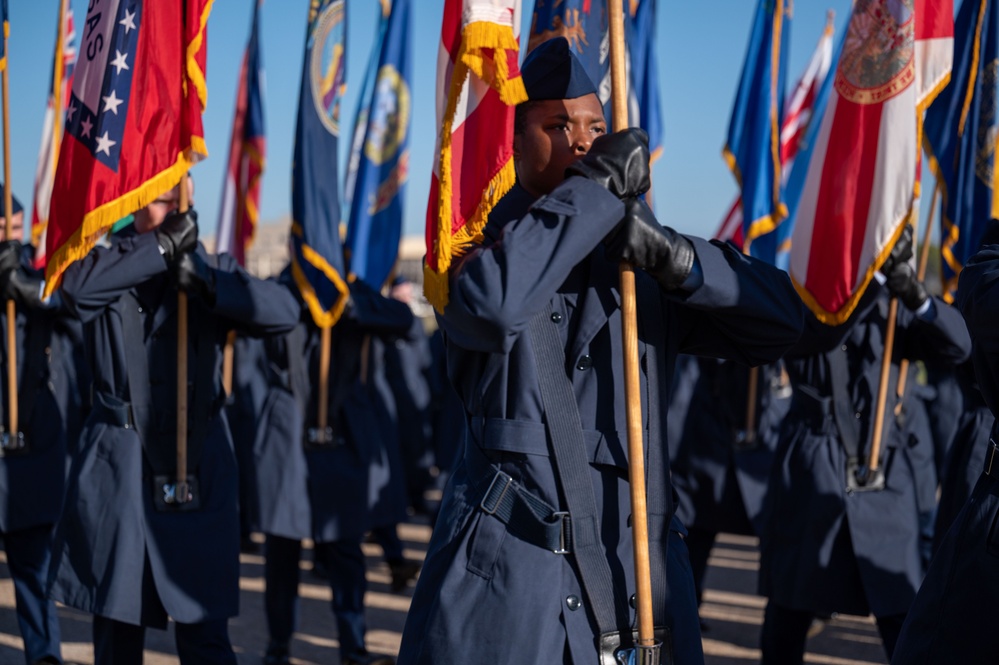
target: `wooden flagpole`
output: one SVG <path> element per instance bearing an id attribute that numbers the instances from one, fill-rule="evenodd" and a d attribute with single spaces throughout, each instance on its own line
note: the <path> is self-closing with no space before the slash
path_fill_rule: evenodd
<path id="1" fill-rule="evenodd" d="M 178 323 L 177 360 L 177 412 L 176 427 L 177 431 L 176 462 L 177 472 L 175 490 L 175 499 L 178 504 L 187 503 L 189 496 L 189 489 L 187 481 L 188 459 L 188 311 L 188 300 L 187 293 L 178 289 L 178 307 L 177 311 Z M 188 177 L 185 173 L 179 184 L 179 212 L 186 213 L 189 208 Z"/>
<path id="2" fill-rule="evenodd" d="M 328 426 L 329 386 L 329 374 L 331 350 L 331 338 L 332 326 L 321 327 L 321 336 L 318 401 L 317 436 L 324 437 Z"/>
<path id="3" fill-rule="evenodd" d="M 10 241 L 12 232 L 13 200 L 11 185 L 10 131 L 9 114 L 10 101 L 8 76 L 9 72 L 9 48 L 7 36 L 3 34 L 4 52 L 8 63 L 0 75 L 2 82 L 3 109 L 2 113 L 3 131 L 4 182 L 3 189 L 5 217 L 5 239 Z M 10 299 L 6 301 L 7 365 L 8 401 L 8 435 L 17 439 L 19 430 L 18 412 L 16 326 L 16 309 L 14 300 Z"/>
<path id="4" fill-rule="evenodd" d="M 623 262 L 620 267 L 620 280 L 625 376 L 625 385 L 632 526 L 636 588 L 636 608 L 638 624 L 638 646 L 650 647 L 655 645 L 648 532 L 648 521 L 642 421 L 638 346 L 637 305 L 634 267 Z M 612 88 L 613 130 L 618 131 L 629 128 L 628 114 L 623 0 L 608 0 Z"/>

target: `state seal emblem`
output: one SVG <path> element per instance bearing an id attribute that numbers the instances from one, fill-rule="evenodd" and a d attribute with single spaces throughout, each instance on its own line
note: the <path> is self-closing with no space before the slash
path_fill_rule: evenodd
<path id="1" fill-rule="evenodd" d="M 857 0 L 846 38 L 835 82 L 837 92 L 845 99 L 862 105 L 882 103 L 894 97 L 914 83 L 915 79 L 914 44 L 914 0 Z"/>
<path id="2" fill-rule="evenodd" d="M 408 129 L 411 104 L 408 85 L 395 67 L 391 65 L 385 65 L 379 70 L 375 88 L 375 96 L 374 113 L 369 122 L 367 138 L 364 148 L 366 157 L 376 165 L 381 165 L 394 157 L 405 140 Z"/>
<path id="3" fill-rule="evenodd" d="M 326 128 L 331 134 L 339 135 L 339 119 L 342 93 L 345 76 L 344 45 L 345 31 L 344 12 L 344 0 L 337 0 L 326 7 L 316 19 L 311 39 L 310 80 L 312 95 L 316 111 Z"/>

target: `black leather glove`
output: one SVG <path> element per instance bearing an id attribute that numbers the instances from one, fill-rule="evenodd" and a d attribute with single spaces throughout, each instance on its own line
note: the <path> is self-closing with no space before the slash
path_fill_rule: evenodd
<path id="1" fill-rule="evenodd" d="M 170 264 L 181 255 L 192 251 L 196 248 L 198 235 L 197 214 L 195 210 L 189 209 L 186 213 L 174 212 L 169 214 L 161 225 L 155 229 L 157 241 L 163 251 L 164 257 Z"/>
<path id="2" fill-rule="evenodd" d="M 651 188 L 650 171 L 650 155 L 648 147 L 648 136 L 644 130 L 636 128 L 601 136 L 594 140 L 587 154 L 565 170 L 566 178 L 575 175 L 581 176 L 600 184 L 621 199 L 642 195 Z"/>
<path id="3" fill-rule="evenodd" d="M 625 214 L 621 222 L 604 240 L 607 258 L 613 261 L 623 261 L 645 270 L 656 279 L 664 290 L 672 290 L 681 286 L 690 274 L 695 261 L 695 251 L 690 241 L 673 230 L 660 225 L 648 205 L 638 197 L 625 200 Z"/>
<path id="4" fill-rule="evenodd" d="M 923 305 L 929 296 L 924 286 L 917 278 L 915 272 L 909 262 L 913 255 L 912 239 L 913 234 L 911 225 L 907 225 L 900 236 L 898 241 L 881 268 L 881 272 L 886 278 L 886 286 L 891 294 L 896 297 L 911 311 L 916 311 Z"/>
<path id="5" fill-rule="evenodd" d="M 907 223 L 895 245 L 881 267 L 881 272 L 886 278 L 893 272 L 898 264 L 904 263 L 908 263 L 913 256 L 913 227 Z"/>
<path id="6" fill-rule="evenodd" d="M 0 292 L 0 299 L 7 300 L 13 299 L 22 305 L 33 309 L 42 307 L 41 293 L 43 278 L 30 274 L 24 267 L 19 267 L 7 273 L 3 281 L 3 286 Z"/>
<path id="7" fill-rule="evenodd" d="M 216 300 L 216 291 L 215 270 L 209 266 L 198 253 L 186 252 L 179 256 L 175 264 L 175 272 L 178 288 L 190 295 L 199 297 L 210 307 L 214 307 Z"/>
<path id="8" fill-rule="evenodd" d="M 22 246 L 20 242 L 15 240 L 6 241 L 0 242 L 0 297 L 8 290 L 8 285 L 13 275 L 20 267 L 20 258 L 22 251 Z M 11 296 L 2 296 L 7 300 Z"/>

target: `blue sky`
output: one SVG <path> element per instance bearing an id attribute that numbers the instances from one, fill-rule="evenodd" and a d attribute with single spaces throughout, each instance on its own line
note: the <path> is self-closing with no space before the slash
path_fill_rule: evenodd
<path id="1" fill-rule="evenodd" d="M 711 235 L 730 204 L 737 188 L 720 155 L 757 0 L 712 0 L 696 2 L 659 1 L 658 47 L 665 128 L 665 153 L 654 169 L 654 189 L 660 221 L 688 234 Z M 309 0 L 267 0 L 262 8 L 261 43 L 267 82 L 265 105 L 268 151 L 261 202 L 262 221 L 275 220 L 289 215 L 291 160 L 297 97 Z M 10 72 L 13 190 L 27 207 L 30 203 L 54 43 L 58 0 L 10 0 Z M 203 235 L 214 234 L 230 134 L 238 72 L 248 33 L 253 0 L 216 0 L 209 23 L 208 104 L 204 122 L 210 158 L 194 169 Z M 411 175 L 406 194 L 404 233 L 422 235 L 436 132 L 434 112 L 435 71 L 443 0 L 413 0 L 415 44 Z M 365 69 L 373 44 L 379 5 L 376 0 L 348 0 L 348 88 L 345 100 L 345 126 L 351 128 Z M 835 11 L 838 31 L 847 19 L 852 0 L 804 1 L 795 2 L 789 65 L 792 84 L 809 58 L 824 26 L 828 8 Z M 85 17 L 88 0 L 71 0 L 79 27 Z M 524 0 L 524 34 L 529 30 L 533 0 Z M 340 141 L 340 167 L 345 163 L 348 141 Z"/>

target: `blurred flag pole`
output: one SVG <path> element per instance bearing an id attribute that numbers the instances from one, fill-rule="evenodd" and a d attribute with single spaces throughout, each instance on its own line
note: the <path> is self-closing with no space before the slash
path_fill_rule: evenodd
<path id="1" fill-rule="evenodd" d="M 10 102 L 8 72 L 8 43 L 9 29 L 7 0 L 2 1 L 3 39 L 3 52 L 0 76 L 2 78 L 4 183 L 3 188 L 5 219 L 5 240 L 11 240 L 13 201 L 11 179 L 9 108 Z M 19 430 L 18 414 L 16 334 L 16 311 L 14 299 L 10 299 L 6 301 L 7 365 L 8 403 L 8 436 L 16 438 Z"/>
<path id="2" fill-rule="evenodd" d="M 647 650 L 656 650 L 654 632 L 648 528 L 638 349 L 637 310 L 634 267 L 623 262 L 620 267 L 620 282 L 625 372 L 625 386 L 633 543 L 636 586 L 636 608 L 638 623 L 638 648 L 640 654 Z M 609 0 L 608 4 L 614 132 L 628 129 L 628 84 L 626 72 L 624 34 L 624 9 L 622 0 Z"/>

